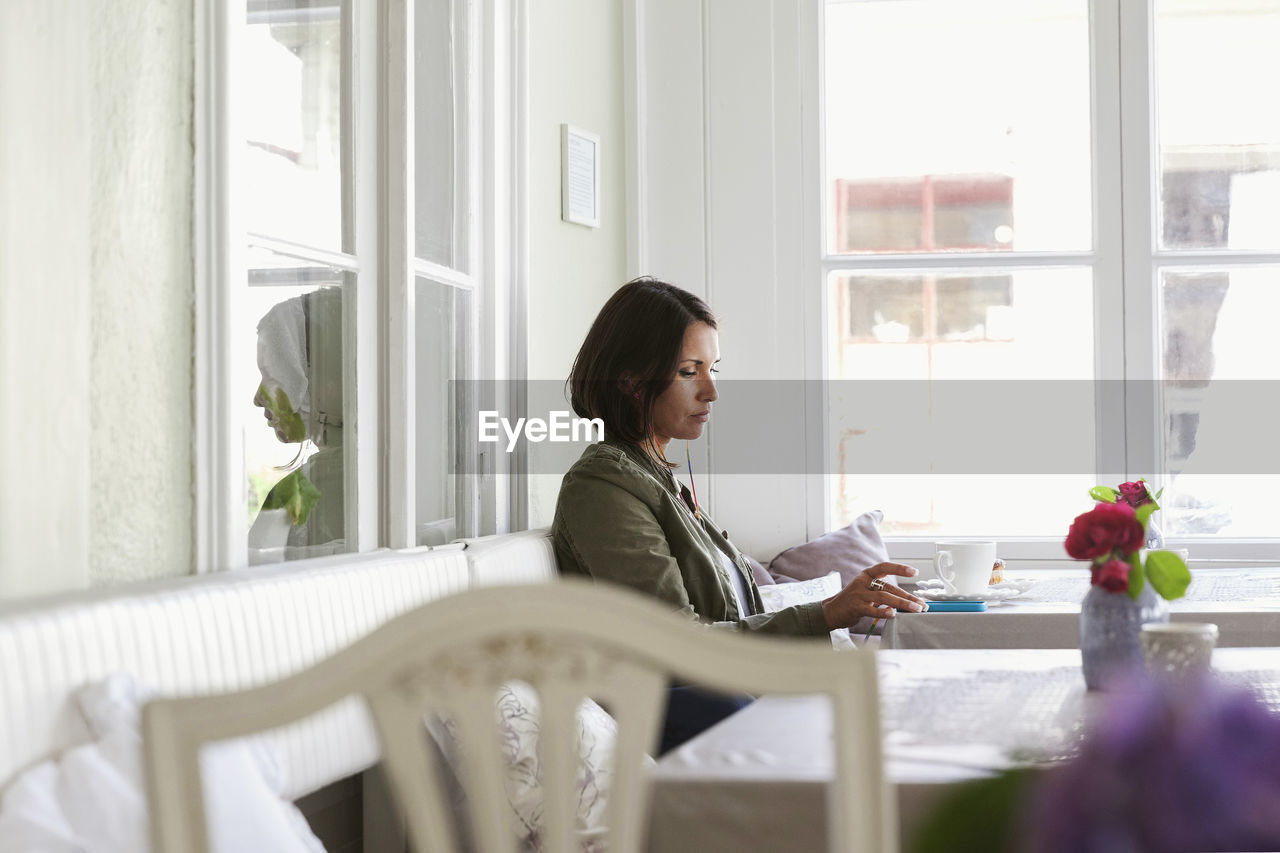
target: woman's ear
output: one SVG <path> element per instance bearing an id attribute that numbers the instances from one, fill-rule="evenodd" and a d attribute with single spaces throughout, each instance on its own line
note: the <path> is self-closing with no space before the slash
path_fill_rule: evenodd
<path id="1" fill-rule="evenodd" d="M 639 401 L 640 398 L 639 391 L 634 381 L 629 377 L 625 377 L 619 381 L 623 392 Z"/>

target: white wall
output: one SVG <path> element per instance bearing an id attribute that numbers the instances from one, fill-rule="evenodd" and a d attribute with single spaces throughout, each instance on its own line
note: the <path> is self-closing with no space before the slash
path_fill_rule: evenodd
<path id="1" fill-rule="evenodd" d="M 610 294 L 626 280 L 626 235 L 624 185 L 625 144 L 623 122 L 622 43 L 622 0 L 537 0 L 529 3 L 529 166 L 530 170 L 529 379 L 563 381 L 591 322 Z M 563 222 L 560 217 L 560 123 L 570 124 L 601 136 L 601 226 L 594 228 Z M 530 526 L 549 524 L 561 475 L 547 474 L 530 478 Z M 544 445 L 530 445 L 531 457 Z M 531 458 L 531 470 L 537 470 L 537 458 Z"/>
<path id="2" fill-rule="evenodd" d="M 704 296 L 719 318 L 723 376 L 736 380 L 790 380 L 793 393 L 801 380 L 820 378 L 820 347 L 814 347 L 806 331 L 820 313 L 819 292 L 802 287 L 795 274 L 817 250 L 805 251 L 805 236 L 814 230 L 817 204 L 804 197 L 804 187 L 817 184 L 805 170 L 817 137 L 812 105 L 802 104 L 805 75 L 812 64 L 816 0 L 647 0 L 640 4 L 638 150 L 641 192 L 639 261 L 642 267 Z M 763 560 L 822 531 L 822 479 L 797 472 L 773 475 L 738 472 L 716 449 L 736 426 L 712 416 L 706 460 L 693 463 L 712 474 L 698 483 L 713 516 L 743 550 Z M 811 401 L 788 411 L 775 411 L 776 400 L 741 401 L 790 426 L 782 432 L 820 448 L 821 424 Z M 734 387 L 723 383 L 721 407 Z"/>
<path id="3" fill-rule="evenodd" d="M 90 377 L 89 264 L 89 94 L 86 61 L 91 21 L 77 14 L 78 0 L 26 0 L 0 6 L 0 113 L 5 119 L 0 141 L 0 377 L 4 405 L 0 406 L 0 593 L 11 595 L 84 584 L 88 582 L 90 441 L 86 413 Z"/>
<path id="4" fill-rule="evenodd" d="M 191 138 L 193 99 L 192 0 L 103 3 L 95 30 L 93 133 L 94 147 L 91 220 L 92 270 L 91 485 L 94 502 L 89 577 L 92 584 L 189 573 L 193 565 L 192 351 L 194 329 L 192 207 L 194 153 Z"/>
<path id="5" fill-rule="evenodd" d="M 0 287 L 0 597 L 190 572 L 193 566 L 192 347 L 192 0 L 5 0 L 0 12 Z M 530 4 L 530 377 L 563 380 L 590 321 L 608 296 L 626 277 L 621 0 L 538 0 Z M 593 229 L 560 221 L 559 126 L 564 121 L 601 135 L 602 227 Z M 546 474 L 532 491 L 531 524 L 549 523 L 560 476 Z"/>
<path id="6" fill-rule="evenodd" d="M 192 12 L 190 0 L 6 0 L 0 13 L 0 223 L 0 597 L 187 572 L 192 568 L 191 352 L 192 330 L 191 194 Z"/>

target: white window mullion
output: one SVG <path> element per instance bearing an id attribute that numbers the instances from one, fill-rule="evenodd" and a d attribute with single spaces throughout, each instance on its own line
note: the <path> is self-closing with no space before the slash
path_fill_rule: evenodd
<path id="1" fill-rule="evenodd" d="M 497 234 L 497 209 L 492 192 L 496 177 L 500 132 L 493 125 L 500 118 L 495 95 L 504 71 L 510 67 L 511 57 L 496 46 L 505 43 L 495 28 L 501 21 L 503 37 L 509 33 L 509 11 L 502 2 L 471 0 L 467 4 L 467 41 L 464 66 L 467 74 L 467 123 L 457 156 L 464 165 L 467 193 L 455 215 L 466 222 L 465 268 L 472 273 L 474 282 L 486 284 L 473 290 L 466 362 L 471 369 L 464 370 L 455 401 L 470 423 L 471 411 L 501 408 L 496 400 L 478 399 L 474 383 L 464 381 L 476 376 L 493 377 L 495 387 L 502 387 L 499 346 L 507 341 L 493 334 L 501 322 L 498 314 L 506 300 L 498 301 L 498 247 L 507 236 Z M 469 518 L 477 533 L 507 532 L 510 497 L 505 487 L 499 491 L 491 462 L 480 457 L 465 436 L 457 445 L 456 471 L 475 470 L 471 489 L 458 489 L 459 498 L 470 502 L 465 514 L 459 507 L 458 519 Z"/>
<path id="2" fill-rule="evenodd" d="M 826 255 L 821 259 L 824 273 L 839 270 L 873 270 L 883 272 L 898 270 L 952 270 L 1006 268 L 1013 269 L 1042 269 L 1048 267 L 1064 267 L 1079 266 L 1091 263 L 1096 256 L 1092 252 L 970 252 L 961 253 L 903 254 L 878 253 L 863 255 Z"/>
<path id="3" fill-rule="evenodd" d="M 338 269 L 355 272 L 360 269 L 361 265 L 356 256 L 343 252 L 337 252 L 309 246 L 249 231 L 246 235 L 248 245 L 269 250 L 274 254 L 325 265 Z"/>
<path id="4" fill-rule="evenodd" d="M 352 31 L 355 45 L 349 66 L 353 69 L 351 122 L 354 156 L 355 254 L 361 261 L 356 287 L 345 296 L 343 351 L 352 355 L 345 360 L 346 411 L 343 420 L 353 425 L 344 443 L 344 466 L 348 474 L 346 482 L 345 524 L 351 550 L 368 551 L 380 546 L 381 479 L 379 441 L 382 420 L 379 402 L 379 287 L 380 186 L 378 181 L 379 73 L 381 61 L 378 2 L 353 3 Z"/>
<path id="5" fill-rule="evenodd" d="M 240 282 L 244 281 L 244 253 L 233 208 L 235 161 L 243 142 L 232 107 L 238 65 L 231 61 L 244 17 L 244 5 L 202 0 L 196 6 L 197 21 L 195 138 L 197 147 L 195 216 L 197 314 L 195 358 L 196 530 L 196 572 L 202 573 L 246 566 L 247 523 L 243 511 L 244 458 L 234 382 L 243 351 L 233 343 L 233 325 Z"/>
<path id="6" fill-rule="evenodd" d="M 1156 251 L 1153 255 L 1153 261 L 1158 267 L 1173 266 L 1186 268 L 1199 267 L 1210 269 L 1232 268 L 1245 269 L 1263 265 L 1280 265 L 1280 252 L 1234 250 L 1229 252 L 1208 250 L 1180 250 L 1178 251 Z"/>
<path id="7" fill-rule="evenodd" d="M 1122 107 L 1120 91 L 1122 45 L 1119 0 L 1094 0 L 1091 9 L 1091 68 L 1093 195 L 1093 238 L 1095 253 L 1093 272 L 1094 325 L 1095 344 L 1094 375 L 1096 380 L 1095 421 L 1096 472 L 1100 482 L 1112 482 L 1125 473 L 1126 424 L 1125 371 L 1125 303 L 1122 141 Z"/>
<path id="8" fill-rule="evenodd" d="M 412 273 L 417 276 L 424 277 L 461 290 L 470 291 L 474 290 L 476 278 L 471 275 L 422 258 L 414 258 L 412 262 Z"/>
<path id="9" fill-rule="evenodd" d="M 410 547 L 416 544 L 416 428 L 414 406 L 416 386 L 414 320 L 414 215 L 411 189 L 414 185 L 413 66 L 410 40 L 413 32 L 413 0 L 386 0 L 383 34 L 383 90 L 381 124 L 383 132 L 383 161 L 379 176 L 384 221 L 382 253 L 386 336 L 386 421 L 384 428 L 386 447 L 384 480 L 387 494 L 385 543 L 392 547 Z"/>
<path id="10" fill-rule="evenodd" d="M 829 410 L 827 354 L 830 342 L 825 306 L 827 272 L 819 261 L 823 257 L 827 219 L 824 191 L 826 184 L 823 147 L 824 131 L 821 75 L 823 67 L 823 5 L 817 0 L 806 0 L 795 7 L 799 22 L 796 64 L 799 77 L 802 208 L 799 235 L 800 281 L 804 283 L 802 302 L 802 329 L 806 340 L 821 342 L 818 347 L 809 347 L 804 351 L 806 471 L 829 471 L 827 456 L 831 428 L 826 415 Z M 832 476 L 810 477 L 805 481 L 805 539 L 815 538 L 828 530 L 832 503 Z"/>
<path id="11" fill-rule="evenodd" d="M 473 244 L 475 223 L 470 220 L 470 213 L 475 209 L 472 200 L 476 175 L 474 170 L 475 158 L 471 156 L 471 148 L 476 137 L 476 76 L 474 64 L 477 35 L 472 7 L 475 0 L 458 0 L 450 4 L 450 28 L 454 35 L 454 54 L 451 68 L 454 79 L 451 85 L 454 101 L 455 128 L 461 127 L 461 132 L 455 129 L 452 154 L 453 160 L 452 246 L 451 253 L 454 266 L 469 272 L 475 272 Z M 460 28 L 465 34 L 465 40 L 458 44 L 457 35 Z"/>
<path id="12" fill-rule="evenodd" d="M 1125 431 L 1125 478 L 1154 476 L 1161 466 L 1163 437 L 1157 388 L 1159 358 L 1158 315 L 1153 259 L 1157 206 L 1154 155 L 1155 135 L 1153 29 L 1153 0 L 1119 3 L 1121 155 L 1124 165 L 1122 188 L 1123 196 L 1124 366 L 1126 394 Z"/>
<path id="13" fill-rule="evenodd" d="M 476 336 L 478 375 L 497 379 L 496 388 L 507 390 L 491 401 L 473 401 L 477 407 L 494 408 L 513 418 L 527 416 L 528 305 L 528 66 L 527 61 L 528 3 L 524 0 L 486 0 L 484 42 L 477 56 L 481 59 L 483 104 L 473 155 L 483 177 L 478 179 L 477 214 L 481 273 L 478 278 L 484 283 L 477 301 L 479 331 Z M 528 496 L 525 478 L 514 477 L 527 472 L 527 448 L 522 443 L 511 455 L 483 449 L 477 467 L 482 473 L 474 492 L 483 531 L 491 514 L 494 533 L 523 528 L 528 524 Z"/>
<path id="14" fill-rule="evenodd" d="M 506 252 L 481 251 L 481 246 L 496 248 L 509 240 L 505 223 L 497 217 L 496 195 L 506 176 L 499 164 L 501 141 L 509 134 L 505 115 L 495 108 L 500 101 L 495 94 L 506 85 L 512 56 L 501 49 L 509 32 L 508 4 L 491 0 L 479 4 L 469 52 L 473 60 L 474 85 L 468 88 L 472 96 L 468 136 L 472 155 L 469 161 L 472 210 L 474 214 L 469 257 L 476 279 L 486 283 L 473 303 L 474 330 L 471 357 L 478 374 L 503 382 L 509 341 L 491 334 L 500 325 L 499 315 L 507 301 L 496 298 L 507 282 Z M 510 498 L 506 479 L 490 476 L 491 465 L 480 450 L 472 462 L 477 472 L 472 491 L 473 517 L 479 520 L 480 530 L 508 531 Z M 487 398 L 473 401 L 474 406 L 497 409 Z M 492 518 L 486 518 L 483 508 L 492 508 Z"/>

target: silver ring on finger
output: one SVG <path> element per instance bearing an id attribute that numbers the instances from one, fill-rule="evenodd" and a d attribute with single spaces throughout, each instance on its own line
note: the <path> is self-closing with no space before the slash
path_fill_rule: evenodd
<path id="1" fill-rule="evenodd" d="M 869 586 L 871 590 L 880 591 L 886 586 L 885 581 L 881 578 L 877 578 L 872 580 Z"/>

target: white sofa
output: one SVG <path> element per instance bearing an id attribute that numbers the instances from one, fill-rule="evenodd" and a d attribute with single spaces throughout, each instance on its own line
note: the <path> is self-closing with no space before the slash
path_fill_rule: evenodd
<path id="1" fill-rule="evenodd" d="M 550 581 L 558 574 L 547 530 L 535 530 L 402 551 L 384 550 L 63 595 L 0 605 L 0 790 L 25 768 L 86 740 L 89 734 L 69 700 L 73 690 L 122 670 L 166 695 L 188 695 L 239 688 L 268 682 L 318 661 L 394 617 L 425 602 L 475 586 Z M 281 758 L 285 794 L 294 800 L 364 770 L 377 762 L 377 746 L 363 707 L 352 701 L 267 736 Z"/>

